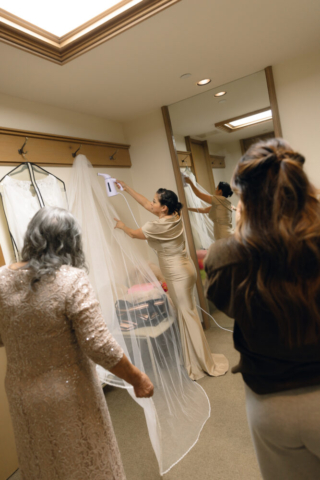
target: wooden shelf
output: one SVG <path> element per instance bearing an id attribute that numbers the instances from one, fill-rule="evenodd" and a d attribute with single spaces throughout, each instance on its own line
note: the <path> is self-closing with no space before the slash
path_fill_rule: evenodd
<path id="1" fill-rule="evenodd" d="M 25 131 L 0 127 L 0 165 L 17 165 L 25 161 L 48 166 L 72 166 L 74 159 L 71 155 L 82 145 L 78 153 L 86 155 L 93 166 L 106 167 L 120 167 L 129 168 L 132 166 L 129 151 L 130 145 L 91 140 L 81 138 L 55 135 L 37 132 Z M 27 152 L 25 158 L 18 153 L 26 139 L 29 139 L 23 151 Z"/>

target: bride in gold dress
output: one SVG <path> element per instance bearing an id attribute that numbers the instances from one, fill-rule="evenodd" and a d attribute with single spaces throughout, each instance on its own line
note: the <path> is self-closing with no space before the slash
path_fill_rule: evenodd
<path id="1" fill-rule="evenodd" d="M 204 334 L 196 307 L 195 297 L 193 292 L 197 275 L 195 267 L 187 252 L 183 224 L 180 213 L 182 206 L 174 192 L 161 188 L 156 193 L 152 202 L 118 179 L 117 183 L 141 205 L 147 210 L 157 216 L 157 220 L 147 222 L 143 227 L 135 230 L 128 227 L 117 218 L 115 228 L 121 229 L 132 238 L 148 241 L 149 246 L 156 251 L 159 261 L 160 268 L 165 278 L 170 296 L 177 310 L 184 361 L 189 377 L 194 380 L 202 378 L 206 373 L 212 376 L 224 375 L 228 369 L 228 361 L 223 354 L 212 354 Z"/>

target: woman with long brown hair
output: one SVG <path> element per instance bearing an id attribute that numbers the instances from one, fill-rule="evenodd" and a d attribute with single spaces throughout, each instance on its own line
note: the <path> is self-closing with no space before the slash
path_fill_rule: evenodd
<path id="1" fill-rule="evenodd" d="M 232 182 L 233 189 L 240 197 L 241 214 L 233 237 L 215 243 L 210 248 L 205 265 L 208 276 L 207 296 L 217 307 L 235 320 L 234 345 L 241 355 L 240 362 L 232 371 L 242 373 L 246 390 L 247 416 L 262 475 L 265 480 L 303 480 L 320 478 L 320 253 L 320 206 L 314 189 L 303 170 L 305 159 L 281 139 L 274 139 L 267 142 L 253 145 L 240 160 L 235 170 Z"/>

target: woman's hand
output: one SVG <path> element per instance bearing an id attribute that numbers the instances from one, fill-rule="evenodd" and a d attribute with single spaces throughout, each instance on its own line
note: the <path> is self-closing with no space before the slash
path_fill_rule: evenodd
<path id="1" fill-rule="evenodd" d="M 127 187 L 126 183 L 120 180 L 116 179 L 116 183 L 118 190 L 119 188 L 120 190 L 119 185 L 124 189 L 122 190 L 126 191 Z"/>
<path id="2" fill-rule="evenodd" d="M 238 204 L 237 204 L 235 220 L 236 220 L 236 225 L 240 220 L 241 216 L 242 206 L 241 200 L 239 200 Z"/>
<path id="3" fill-rule="evenodd" d="M 188 176 L 184 175 L 184 179 L 185 183 L 190 184 L 192 184 L 192 182 L 190 178 Z"/>
<path id="4" fill-rule="evenodd" d="M 120 229 L 123 230 L 125 226 L 125 224 L 123 222 L 116 218 L 113 219 L 117 222 L 114 228 L 116 229 Z"/>
<path id="5" fill-rule="evenodd" d="M 147 375 L 144 373 L 142 371 L 137 380 L 134 385 L 133 384 L 135 394 L 137 398 L 149 398 L 153 396 L 154 391 L 154 387 L 151 381 Z"/>

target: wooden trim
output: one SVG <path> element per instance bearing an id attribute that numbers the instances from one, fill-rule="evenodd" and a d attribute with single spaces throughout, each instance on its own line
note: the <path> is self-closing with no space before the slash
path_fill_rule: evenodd
<path id="1" fill-rule="evenodd" d="M 1 246 L 0 244 L 0 267 L 4 266 L 5 264 L 5 262 Z"/>
<path id="2" fill-rule="evenodd" d="M 215 190 L 215 183 L 212 171 L 211 162 L 211 157 L 209 153 L 208 143 L 207 140 L 202 140 L 194 139 L 189 136 L 184 138 L 186 139 L 185 140 L 187 148 L 192 152 L 192 144 L 194 144 L 202 146 L 204 150 L 206 165 L 207 172 L 211 189 L 211 193 L 214 194 Z M 196 162 L 193 162 L 193 166 L 195 171 L 195 175 L 198 182 L 199 182 L 199 176 L 197 173 L 197 167 Z"/>
<path id="3" fill-rule="evenodd" d="M 201 142 L 197 140 L 195 140 L 191 142 L 191 137 L 186 135 L 185 140 L 187 150 L 191 152 L 192 159 L 193 161 L 192 147 L 192 143 L 201 144 Z M 198 170 L 197 172 L 197 167 L 194 161 L 193 162 L 194 175 L 195 175 L 197 182 L 199 178 Z"/>
<path id="4" fill-rule="evenodd" d="M 256 135 L 252 137 L 241 139 L 240 142 L 241 150 L 243 156 L 245 153 L 251 145 L 258 142 L 259 141 L 266 141 L 270 139 L 275 137 L 274 132 L 275 131 L 271 131 L 260 135 Z"/>
<path id="5" fill-rule="evenodd" d="M 177 184 L 178 194 L 181 202 L 185 205 L 187 204 L 179 165 L 177 152 L 175 146 L 168 106 L 163 106 L 162 111 L 165 128 L 172 162 L 175 178 Z M 197 278 L 196 283 L 200 306 L 203 310 L 207 311 L 208 307 L 204 294 L 200 274 L 196 252 L 193 239 L 191 226 L 187 209 L 183 207 L 182 212 L 187 240 L 191 257 L 195 265 L 197 273 Z M 203 313 L 204 328 L 207 329 L 210 327 L 209 319 L 207 315 Z"/>
<path id="6" fill-rule="evenodd" d="M 210 165 L 211 169 L 214 168 L 225 168 L 225 157 L 223 156 L 213 155 L 209 155 L 210 159 Z"/>
<path id="7" fill-rule="evenodd" d="M 130 0 L 123 0 L 120 4 L 106 11 L 65 35 L 58 37 L 1 9 L 0 10 L 0 41 L 41 57 L 59 65 L 63 65 L 68 62 L 145 20 L 182 0 L 145 0 L 110 19 L 107 18 L 112 13 L 130 2 Z"/>
<path id="8" fill-rule="evenodd" d="M 129 150 L 130 145 L 85 139 L 77 137 L 62 136 L 58 135 L 12 129 L 0 127 L 0 165 L 17 165 L 25 161 L 29 161 L 40 165 L 67 166 L 71 166 L 74 161 L 72 154 L 81 146 L 79 153 L 86 155 L 91 162 L 93 166 L 108 167 L 131 167 L 131 162 Z M 22 157 L 18 152 L 27 137 L 29 139 L 25 147 L 26 157 Z M 113 156 L 113 160 L 109 158 Z"/>
<path id="9" fill-rule="evenodd" d="M 212 193 L 213 195 L 215 192 L 215 183 L 212 171 L 210 154 L 209 153 L 209 149 L 207 140 L 206 140 L 202 142 L 204 150 L 206 159 L 206 164 L 208 175 Z"/>
<path id="10" fill-rule="evenodd" d="M 278 105 L 276 93 L 274 81 L 272 66 L 265 67 L 265 72 L 268 90 L 270 102 L 271 107 L 273 116 L 273 123 L 274 127 L 275 137 L 282 137 L 282 130 L 281 126 L 279 110 Z"/>
<path id="11" fill-rule="evenodd" d="M 180 168 L 181 167 L 188 167 L 192 168 L 194 167 L 193 164 L 192 153 L 188 151 L 177 151 L 178 159 Z"/>
<path id="12" fill-rule="evenodd" d="M 226 124 L 236 120 L 242 119 L 242 118 L 246 117 L 260 113 L 262 113 L 271 109 L 271 106 L 269 106 L 265 108 L 250 112 L 234 117 L 228 119 L 217 123 L 216 122 L 215 127 L 226 132 L 230 133 L 235 132 L 241 129 L 246 128 L 253 125 L 246 125 L 239 127 L 237 127 L 233 129 L 228 127 Z M 270 119 L 262 121 L 258 123 L 260 124 L 269 121 Z"/>

